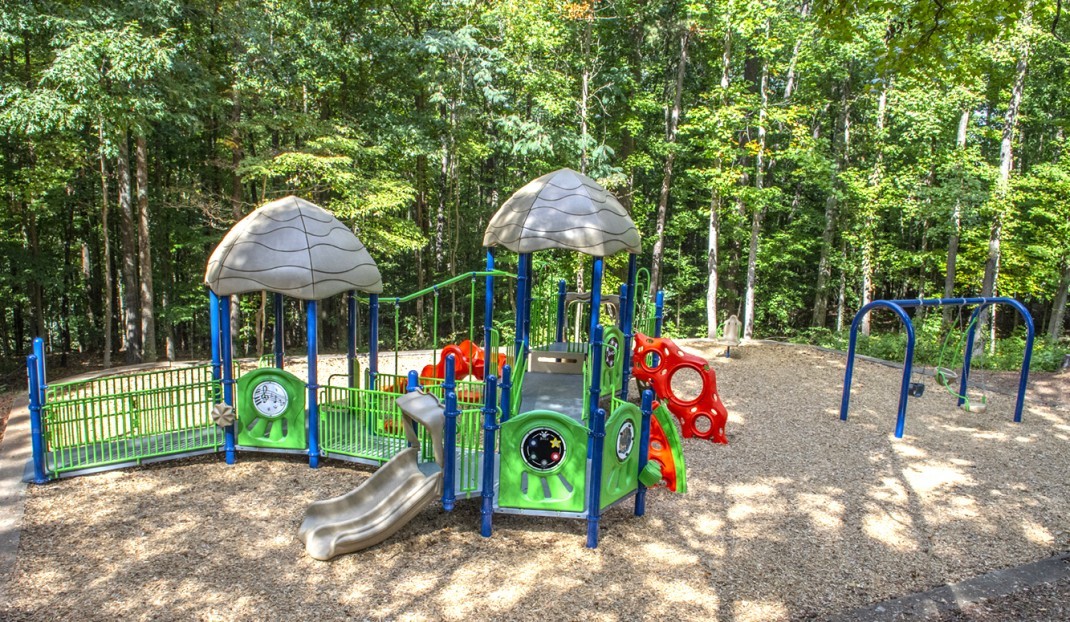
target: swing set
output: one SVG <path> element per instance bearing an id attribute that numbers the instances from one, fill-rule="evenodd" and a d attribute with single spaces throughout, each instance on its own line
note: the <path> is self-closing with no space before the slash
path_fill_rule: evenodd
<path id="1" fill-rule="evenodd" d="M 987 398 L 983 396 L 980 402 L 971 403 L 967 395 L 967 390 L 976 338 L 978 318 L 986 308 L 999 304 L 1010 305 L 1020 314 L 1027 328 L 1026 342 L 1015 405 L 1014 422 L 1021 422 L 1025 394 L 1035 335 L 1034 323 L 1030 313 L 1019 301 L 1005 297 L 875 300 L 862 307 L 855 316 L 851 326 L 849 346 L 840 413 L 840 420 L 847 421 L 858 331 L 862 319 L 873 309 L 881 307 L 891 310 L 900 318 L 906 330 L 907 340 L 900 391 L 895 437 L 902 438 L 904 433 L 908 395 L 921 396 L 924 386 L 911 382 L 915 342 L 915 330 L 911 319 L 905 309 L 910 308 L 943 307 L 958 307 L 975 306 L 963 335 L 956 346 L 953 356 L 957 354 L 964 337 L 965 347 L 961 371 L 957 374 L 949 368 L 944 366 L 944 356 L 950 337 L 950 333 L 945 337 L 934 373 L 938 383 L 957 399 L 957 405 L 970 412 L 981 413 L 987 409 Z M 952 387 L 956 378 L 959 382 L 958 391 L 954 391 Z"/>

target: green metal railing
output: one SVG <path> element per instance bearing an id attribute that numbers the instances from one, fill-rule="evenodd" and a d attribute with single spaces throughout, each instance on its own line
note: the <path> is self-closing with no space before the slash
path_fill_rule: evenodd
<path id="1" fill-rule="evenodd" d="M 478 408 L 461 410 L 457 420 L 457 435 L 456 439 L 457 457 L 457 476 L 455 480 L 456 491 L 460 496 L 481 491 L 481 483 L 480 470 L 482 461 L 483 441 L 482 419 L 483 415 L 482 410 Z"/>
<path id="2" fill-rule="evenodd" d="M 320 389 L 320 444 L 323 451 L 381 463 L 385 462 L 408 446 L 404 432 L 402 413 L 396 403 L 398 393 L 334 386 L 325 386 Z M 419 427 L 418 432 L 425 458 L 430 455 L 430 447 L 425 430 Z"/>
<path id="3" fill-rule="evenodd" d="M 210 366 L 197 366 L 55 384 L 47 387 L 43 414 L 48 467 L 51 475 L 121 463 L 135 462 L 166 455 L 220 449 L 224 433 L 211 421 L 211 409 L 220 396 L 220 384 L 213 380 Z"/>

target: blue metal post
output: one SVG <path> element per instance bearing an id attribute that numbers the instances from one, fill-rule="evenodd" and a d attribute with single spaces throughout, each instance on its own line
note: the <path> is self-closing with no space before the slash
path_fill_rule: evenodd
<path id="1" fill-rule="evenodd" d="M 43 409 L 46 402 L 47 372 L 46 369 L 45 343 L 42 337 L 34 337 L 32 344 L 32 351 L 37 361 L 39 389 L 39 402 Z"/>
<path id="2" fill-rule="evenodd" d="M 484 325 L 484 336 L 483 340 L 484 354 L 484 379 L 486 380 L 492 373 L 493 366 L 491 359 L 493 358 L 490 350 L 492 338 L 491 334 L 493 329 L 493 315 L 494 277 L 488 274 L 485 278 Z M 493 249 L 488 248 L 486 252 L 486 269 L 489 273 L 494 270 L 494 258 Z"/>
<path id="3" fill-rule="evenodd" d="M 589 445 L 589 456 L 591 460 L 591 471 L 588 483 L 588 521 L 587 548 L 596 548 L 598 541 L 598 525 L 600 518 L 600 488 L 602 473 L 602 457 L 605 433 L 605 411 L 599 408 L 600 384 L 602 355 L 603 327 L 599 324 L 592 328 L 590 356 L 589 360 L 592 371 L 592 377 L 589 396 L 589 416 L 591 441 Z M 592 285 L 592 302 L 597 291 Z"/>
<path id="4" fill-rule="evenodd" d="M 515 361 L 518 362 L 523 359 L 524 341 L 525 337 L 524 332 L 525 318 L 524 320 L 525 311 L 528 307 L 525 298 L 527 291 L 527 265 L 530 259 L 530 254 L 522 253 L 518 255 L 516 307 L 515 332 L 515 341 L 514 345 Z"/>
<path id="5" fill-rule="evenodd" d="M 627 401 L 629 397 L 629 382 L 633 363 L 632 356 L 632 346 L 634 335 L 634 316 L 636 288 L 637 255 L 629 254 L 627 289 L 627 305 L 622 300 L 622 330 L 624 334 L 623 354 L 624 356 L 622 382 L 622 388 L 620 394 L 620 399 Z"/>
<path id="6" fill-rule="evenodd" d="M 566 317 L 566 281 L 562 279 L 558 281 L 556 326 L 555 337 L 555 343 L 561 343 L 564 341 L 564 332 Z"/>
<path id="7" fill-rule="evenodd" d="M 274 301 L 274 347 L 275 367 L 278 369 L 284 369 L 284 364 L 285 345 L 284 328 L 285 323 L 284 314 L 284 299 L 282 293 L 276 293 L 273 295 Z"/>
<path id="8" fill-rule="evenodd" d="M 595 257 L 593 262 L 592 271 L 591 297 L 590 301 L 591 309 L 591 314 L 589 330 L 593 342 L 595 329 L 600 323 L 601 292 L 604 270 L 604 258 L 600 257 Z"/>
<path id="9" fill-rule="evenodd" d="M 311 468 L 318 468 L 320 458 L 318 392 L 319 387 L 317 370 L 318 356 L 318 325 L 317 300 L 308 300 L 306 311 L 307 315 L 308 369 L 307 385 L 308 389 L 308 420 L 309 464 Z"/>
<path id="10" fill-rule="evenodd" d="M 649 446 L 654 394 L 652 390 L 648 389 L 643 391 L 641 404 L 642 420 L 639 442 L 639 459 L 638 470 L 641 475 L 649 461 Z M 645 512 L 645 500 L 647 487 L 639 480 L 635 501 L 635 516 L 642 516 Z"/>
<path id="11" fill-rule="evenodd" d="M 219 386 L 221 378 L 221 356 L 220 333 L 220 304 L 219 297 L 211 290 L 209 290 L 209 303 L 212 373 L 214 383 Z M 214 401 L 218 403 L 220 395 L 216 394 Z"/>
<path id="12" fill-rule="evenodd" d="M 416 390 L 420 387 L 419 382 L 418 372 L 415 370 L 410 370 L 407 375 L 406 392 L 411 392 Z"/>
<path id="13" fill-rule="evenodd" d="M 368 375 L 369 381 L 368 388 L 372 390 L 378 390 L 377 379 L 379 356 L 379 298 L 378 294 L 371 294 L 369 298 L 369 319 L 370 325 Z"/>
<path id="14" fill-rule="evenodd" d="M 233 356 L 233 341 L 231 331 L 231 296 L 223 296 L 219 301 L 220 348 L 222 363 L 222 379 L 224 403 L 232 407 L 235 405 L 234 399 Z M 235 424 L 224 427 L 224 446 L 225 460 L 227 464 L 234 464 L 236 459 L 235 438 Z"/>
<path id="15" fill-rule="evenodd" d="M 895 433 L 895 438 L 902 438 L 904 431 L 909 382 L 912 368 L 915 340 L 914 328 L 909 317 L 901 306 L 892 301 L 878 300 L 866 305 L 859 310 L 852 322 L 842 398 L 840 416 L 841 420 L 847 421 L 851 385 L 853 377 L 854 356 L 856 349 L 857 333 L 863 317 L 872 309 L 878 307 L 885 307 L 896 313 L 902 321 L 907 332 L 907 344 L 906 348 L 903 374 L 901 382 L 897 421 Z"/>
<path id="16" fill-rule="evenodd" d="M 445 377 L 443 388 L 445 399 L 445 413 L 443 480 L 443 489 L 442 504 L 445 511 L 452 511 L 455 504 L 456 439 L 458 410 L 455 380 L 455 356 L 451 354 L 446 358 Z"/>
<path id="17" fill-rule="evenodd" d="M 496 378 L 491 374 L 487 379 L 487 386 L 490 390 L 485 393 L 485 406 L 483 410 L 484 420 L 484 438 L 481 511 L 481 534 L 484 538 L 492 535 L 494 480 L 495 431 L 499 428 L 496 421 L 497 414 L 496 403 Z"/>
<path id="18" fill-rule="evenodd" d="M 656 292 L 655 305 L 655 324 L 654 337 L 661 337 L 663 325 L 664 301 L 664 290 L 660 290 Z"/>
<path id="19" fill-rule="evenodd" d="M 500 420 L 503 423 L 509 420 L 511 413 L 511 391 L 512 387 L 511 370 L 511 366 L 507 364 L 503 366 L 502 375 L 502 380 L 500 384 L 500 407 L 501 411 Z"/>
<path id="20" fill-rule="evenodd" d="M 349 383 L 349 388 L 355 388 L 357 384 L 356 371 L 356 292 L 352 290 L 347 293 L 347 360 Z"/>
<path id="21" fill-rule="evenodd" d="M 42 411 L 43 405 L 41 399 L 42 390 L 41 385 L 39 360 L 36 354 L 31 354 L 27 360 L 29 409 L 31 425 L 31 439 L 34 475 L 34 484 L 43 484 L 47 482 L 44 434 L 42 418 Z"/>
<path id="22" fill-rule="evenodd" d="M 526 268 L 527 272 L 526 287 L 526 291 L 524 299 L 525 304 L 524 319 L 524 356 L 526 358 L 530 350 L 531 319 L 532 311 L 533 289 L 534 280 L 533 276 L 534 256 L 529 254 Z"/>

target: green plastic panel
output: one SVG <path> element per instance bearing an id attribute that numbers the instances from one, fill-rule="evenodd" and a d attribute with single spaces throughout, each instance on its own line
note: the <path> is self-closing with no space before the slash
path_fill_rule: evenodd
<path id="1" fill-rule="evenodd" d="M 306 385 L 303 381 L 287 371 L 273 368 L 261 368 L 243 375 L 237 382 L 237 394 L 238 444 L 242 446 L 285 449 L 308 449 L 305 419 Z"/>
<path id="2" fill-rule="evenodd" d="M 600 388 L 602 396 L 619 393 L 622 382 L 625 357 L 629 354 L 624 351 L 624 334 L 620 329 L 614 326 L 604 327 L 602 353 L 603 359 Z"/>
<path id="3" fill-rule="evenodd" d="M 499 494 L 499 507 L 552 511 L 582 512 L 585 505 L 587 450 L 588 433 L 586 428 L 567 415 L 551 411 L 532 411 L 511 418 L 501 426 Z M 522 445 L 529 434 L 537 433 L 545 428 L 563 441 L 563 455 L 557 465 L 547 469 L 536 469 L 524 459 Z"/>
<path id="4" fill-rule="evenodd" d="M 640 409 L 632 403 L 622 403 L 608 418 L 606 424 L 606 433 L 603 451 L 601 491 L 601 504 L 603 508 L 636 490 L 639 476 L 639 450 L 642 416 Z"/>
<path id="5" fill-rule="evenodd" d="M 682 441 L 673 416 L 663 403 L 659 403 L 658 408 L 654 410 L 653 415 L 660 423 L 670 447 L 674 462 L 677 476 L 677 494 L 686 494 L 686 467 L 682 447 Z"/>

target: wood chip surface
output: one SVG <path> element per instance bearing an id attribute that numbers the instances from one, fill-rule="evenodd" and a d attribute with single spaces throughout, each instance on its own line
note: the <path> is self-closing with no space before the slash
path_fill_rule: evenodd
<path id="1" fill-rule="evenodd" d="M 838 419 L 845 359 L 842 355 L 804 347 L 758 344 L 733 349 L 733 359 L 720 358 L 721 348 L 690 341 L 689 349 L 710 359 L 717 371 L 720 393 L 730 412 L 728 447 L 686 439 L 689 493 L 680 497 L 660 488 L 649 493 L 646 517 L 635 518 L 626 505 L 613 508 L 603 517 L 600 548 L 586 550 L 584 521 L 496 515 L 494 537 L 479 537 L 479 501 L 462 501 L 451 514 L 433 505 L 385 544 L 326 563 L 309 559 L 295 535 L 307 504 L 348 491 L 369 477 L 370 469 L 333 461 L 313 471 L 299 458 L 242 452 L 236 465 L 226 467 L 220 454 L 70 479 L 30 489 L 11 602 L 0 604 L 0 620 L 274 620 L 665 619 L 753 621 L 819 619 L 887 598 L 924 590 L 992 570 L 1040 559 L 1070 547 L 1070 405 L 1067 398 L 1027 401 L 1023 423 L 1012 423 L 1013 396 L 992 393 L 986 414 L 967 414 L 929 377 L 924 397 L 910 400 L 904 439 L 893 438 L 900 370 L 868 362 L 858 362 L 849 421 Z"/>

